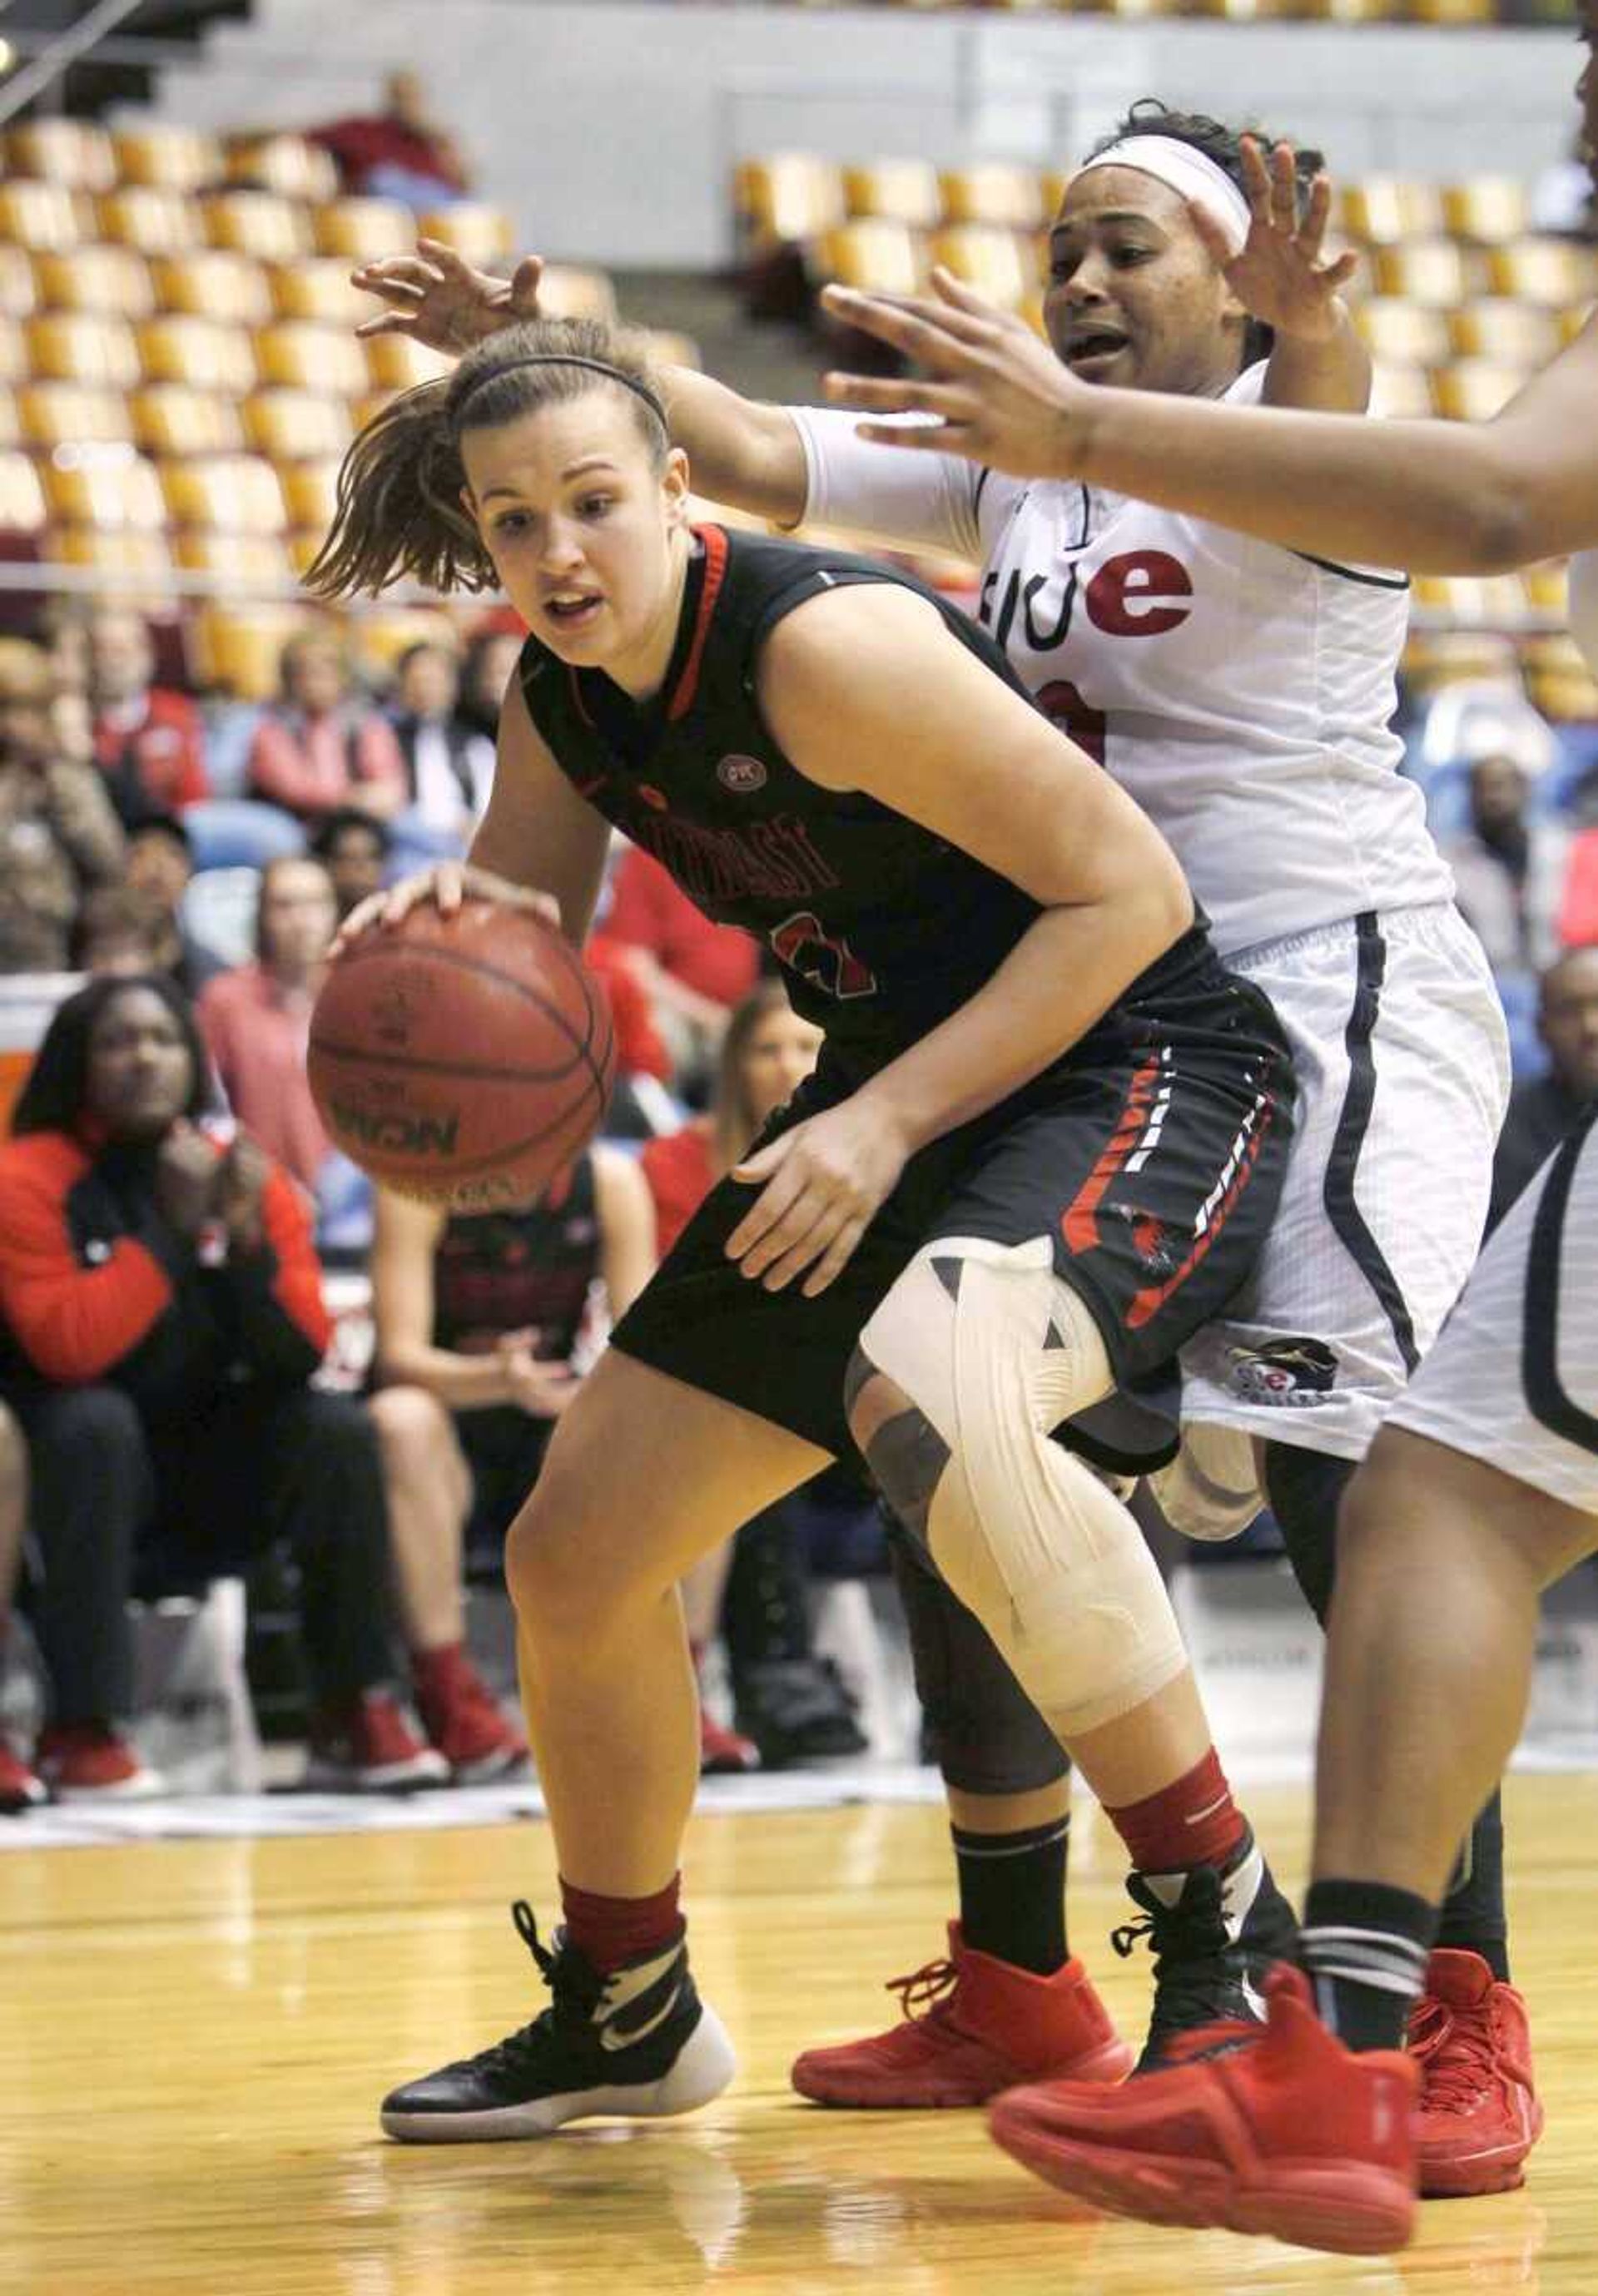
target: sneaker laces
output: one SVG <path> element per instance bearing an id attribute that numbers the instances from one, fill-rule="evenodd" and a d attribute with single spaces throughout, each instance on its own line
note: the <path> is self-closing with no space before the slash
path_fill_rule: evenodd
<path id="1" fill-rule="evenodd" d="M 914 1973 L 888 1980 L 884 1989 L 898 1994 L 903 2018 L 913 2022 L 938 2019 L 953 2005 L 949 1998 L 958 1983 L 959 1971 L 951 1960 L 945 1958 L 928 1963 Z"/>
<path id="2" fill-rule="evenodd" d="M 1161 2044 L 1199 2028 L 1212 2035 L 1216 2027 L 1240 2022 L 1243 2030 L 1257 2033 L 1258 2027 L 1235 2019 L 1237 1973 L 1228 1962 L 1225 1945 L 1197 1954 L 1191 1949 L 1191 1912 L 1185 1916 L 1180 1908 L 1164 1908 L 1113 1929 L 1110 1941 L 1119 1958 L 1127 1959 L 1146 1940 L 1154 1954 L 1154 1988 L 1148 2041 Z"/>
<path id="3" fill-rule="evenodd" d="M 510 1907 L 514 1928 L 534 1959 L 541 1979 L 552 1992 L 552 2004 L 537 2017 L 479 2054 L 472 2062 L 482 2068 L 514 2077 L 536 2059 L 545 2045 L 550 2030 L 586 2025 L 603 1991 L 603 1980 L 566 1941 L 563 1931 L 557 1931 L 553 1951 L 540 1940 L 534 1912 L 527 1900 L 516 1900 Z"/>
<path id="4" fill-rule="evenodd" d="M 1407 2050 L 1422 2067 L 1423 2104 L 1428 2111 L 1467 2112 L 1489 2090 L 1495 2071 L 1493 2039 L 1485 2013 L 1460 2014 L 1435 1996 L 1422 1996 L 1411 2013 L 1406 2038 Z"/>

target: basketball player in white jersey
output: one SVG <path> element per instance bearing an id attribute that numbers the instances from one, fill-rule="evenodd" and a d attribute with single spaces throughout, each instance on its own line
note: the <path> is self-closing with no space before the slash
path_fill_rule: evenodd
<path id="1" fill-rule="evenodd" d="M 1053 2182 L 1109 2207 L 1164 2224 L 1224 2226 L 1341 2251 L 1387 2251 L 1410 2236 L 1414 2201 L 1414 2055 L 1399 2048 L 1424 1972 L 1448 1863 L 1466 1816 L 1509 1757 L 1525 1714 L 1541 1591 L 1598 1546 L 1598 1122 L 1589 1111 L 1493 1237 L 1435 1349 L 1387 1423 L 1346 1500 L 1323 1699 L 1314 1862 L 1298 1972 L 1274 1977 L 1266 2032 L 1215 2038 L 1188 2065 L 1114 2094 L 1064 2084 L 1011 2093 L 993 2116 L 1000 2143 Z M 1380 558 L 1419 571 L 1483 574 L 1571 551 L 1571 630 L 1598 670 L 1598 464 L 1591 414 L 1598 392 L 1598 317 L 1487 426 L 1375 425 L 1182 407 L 1066 388 L 1004 320 L 942 282 L 943 309 L 894 313 L 881 332 L 914 354 L 936 380 L 916 403 L 942 424 L 939 449 L 1020 458 L 1030 464 L 1046 438 L 1053 463 L 1297 546 Z M 1583 0 L 1585 150 L 1598 180 L 1598 4 Z"/>
<path id="2" fill-rule="evenodd" d="M 1168 835 L 1230 960 L 1269 993 L 1289 1031 L 1302 1086 L 1299 1131 L 1280 1215 L 1250 1293 L 1184 1355 L 1184 1448 L 1156 1482 L 1166 1513 L 1193 1537 L 1230 1537 L 1258 1512 L 1263 1480 L 1311 1604 L 1325 1615 L 1337 1504 L 1347 1479 L 1456 1297 L 1479 1242 L 1508 1077 L 1504 1029 L 1485 957 L 1451 905 L 1452 885 L 1388 727 L 1408 605 L 1404 575 L 1267 545 L 1078 482 L 1036 484 L 955 456 L 906 455 L 857 438 L 856 414 L 752 406 L 701 374 L 668 374 L 670 419 L 707 494 L 791 525 L 808 519 L 981 562 L 980 614 L 1044 709 L 1104 762 Z M 1053 234 L 1046 362 L 1086 396 L 1119 385 L 1137 397 L 1363 411 L 1370 371 L 1337 293 L 1350 265 L 1321 260 L 1330 186 L 1282 145 L 1269 160 L 1223 128 L 1145 103 L 1071 181 Z M 961 1893 L 950 1959 L 906 1982 L 933 2007 L 883 2036 L 801 2056 L 793 2075 L 802 2092 L 832 2103 L 895 2106 L 981 2103 L 1033 2063 L 1044 2020 L 1062 2075 L 1101 2041 L 1080 1964 L 1067 1957 L 1061 1897 L 1068 1793 L 1059 1754 L 976 1622 L 901 1548 L 896 1554 L 922 1693 L 948 1787 Z M 1462 2085 L 1455 2049 L 1439 2057 L 1426 2163 L 1437 2189 L 1488 2189 L 1517 2180 L 1541 2117 L 1518 2059 Z M 396 306 L 386 324 L 457 345 L 537 296 L 537 265 L 525 263 L 506 289 L 435 250 L 356 275 Z M 1476 2025 L 1524 2026 L 1505 1964 L 1496 1800 L 1477 1827 L 1444 1941 L 1469 1959 Z M 1096 1423 L 1074 1439 L 1095 1464 L 1141 1464 L 1135 1430 Z M 1181 1910 L 1138 1896 L 1157 1956 Z M 1184 2023 L 1217 2013 L 1200 1987 L 1176 2008 Z"/>

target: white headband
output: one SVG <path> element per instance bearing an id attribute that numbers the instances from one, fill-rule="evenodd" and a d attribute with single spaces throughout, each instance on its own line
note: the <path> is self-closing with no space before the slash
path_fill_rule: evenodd
<path id="1" fill-rule="evenodd" d="M 1127 136 L 1093 156 L 1078 173 L 1078 177 L 1094 169 L 1118 165 L 1142 172 L 1165 184 L 1184 200 L 1202 209 L 1224 232 L 1233 254 L 1241 250 L 1250 234 L 1251 215 L 1248 201 L 1237 185 L 1214 160 L 1192 145 L 1173 137 L 1155 135 Z"/>

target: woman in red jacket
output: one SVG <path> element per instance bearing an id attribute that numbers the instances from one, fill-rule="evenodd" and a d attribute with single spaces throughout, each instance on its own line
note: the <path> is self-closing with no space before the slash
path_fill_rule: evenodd
<path id="1" fill-rule="evenodd" d="M 444 1762 L 416 1738 L 388 1689 L 392 1660 L 384 1620 L 389 1561 L 381 1470 L 370 1420 L 358 1400 L 311 1388 L 330 1333 L 307 1218 L 294 1183 L 246 1134 L 225 1139 L 203 1121 L 209 1069 L 189 1006 L 162 977 L 97 979 L 57 1011 L 12 1116 L 12 1138 L 0 1148 L 0 1309 L 5 1388 L 29 1443 L 34 1537 L 44 1570 L 33 1620 L 55 1697 L 37 1766 L 61 1795 L 150 1792 L 155 1784 L 119 1727 L 133 1700 L 127 1598 L 136 1591 L 188 1589 L 236 1571 L 278 1538 L 291 1543 L 301 1577 L 303 1631 L 316 1705 L 307 1783 L 375 1790 L 442 1781 Z"/>

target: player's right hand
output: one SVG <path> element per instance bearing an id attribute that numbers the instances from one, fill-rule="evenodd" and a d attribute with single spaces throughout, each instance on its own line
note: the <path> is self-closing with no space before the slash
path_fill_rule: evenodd
<path id="1" fill-rule="evenodd" d="M 363 900 L 345 919 L 332 945 L 329 955 L 336 957 L 369 931 L 395 928 L 417 906 L 430 903 L 445 916 L 455 914 L 467 898 L 487 900 L 505 907 L 533 911 L 558 927 L 561 922 L 559 904 L 547 893 L 523 886 L 466 863 L 445 860 L 404 878 Z"/>
<path id="2" fill-rule="evenodd" d="M 508 325 L 542 316 L 537 294 L 545 265 L 537 256 L 521 258 L 509 281 L 475 269 L 443 242 L 419 236 L 416 255 L 379 258 L 361 266 L 351 274 L 352 283 L 360 291 L 380 297 L 389 308 L 356 326 L 358 337 L 403 332 L 430 348 L 457 357 Z"/>

